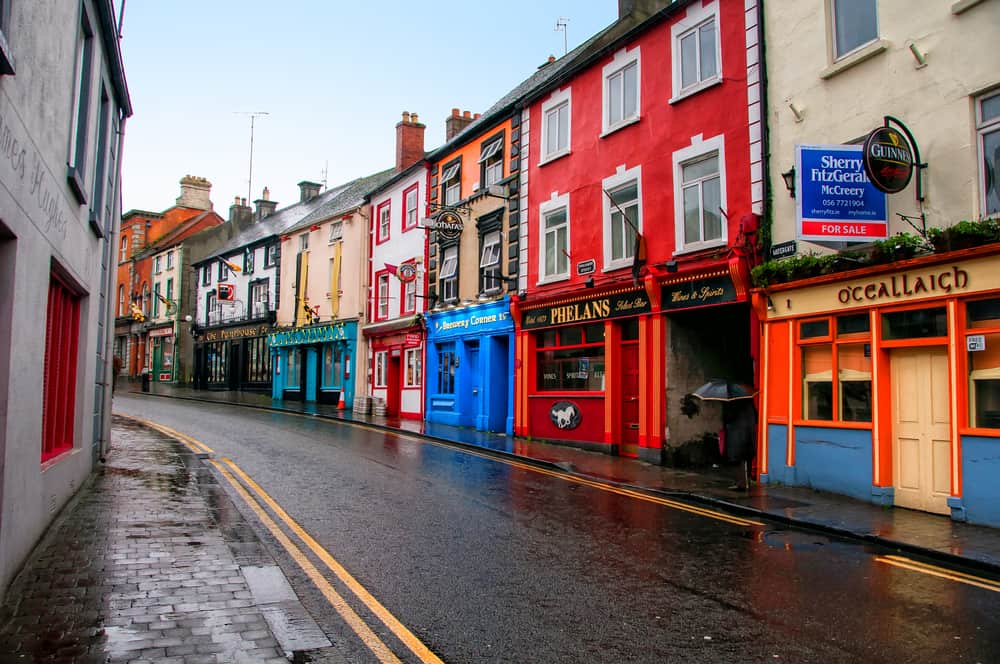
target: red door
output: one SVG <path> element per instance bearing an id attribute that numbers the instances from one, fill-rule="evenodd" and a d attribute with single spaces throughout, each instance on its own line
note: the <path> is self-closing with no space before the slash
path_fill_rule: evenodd
<path id="1" fill-rule="evenodd" d="M 622 362 L 621 391 L 622 399 L 621 418 L 622 424 L 620 450 L 622 456 L 636 457 L 638 452 L 639 414 L 639 343 L 635 342 L 623 342 L 621 354 Z"/>
<path id="2" fill-rule="evenodd" d="M 386 380 L 387 391 L 386 398 L 386 416 L 398 416 L 400 412 L 401 382 L 400 359 L 401 351 L 397 348 L 389 351 L 389 356 Z"/>

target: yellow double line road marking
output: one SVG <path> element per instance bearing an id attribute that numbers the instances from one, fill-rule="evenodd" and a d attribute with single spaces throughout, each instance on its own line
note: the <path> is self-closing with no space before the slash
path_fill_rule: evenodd
<path id="1" fill-rule="evenodd" d="M 322 593 L 333 607 L 381 662 L 401 662 L 348 604 L 303 552 L 295 545 L 250 492 L 240 483 L 241 479 L 305 545 L 345 585 L 384 623 L 389 630 L 423 662 L 441 664 L 441 660 L 379 602 L 338 562 L 293 519 L 253 480 L 228 458 L 223 458 L 222 462 L 211 460 L 212 464 L 234 488 Z"/>
<path id="2" fill-rule="evenodd" d="M 981 577 L 936 566 L 895 555 L 888 555 L 884 556 L 876 556 L 875 561 L 937 577 L 985 589 L 995 592 L 1000 592 L 1000 582 Z"/>
<path id="3" fill-rule="evenodd" d="M 214 450 L 195 439 L 170 427 L 155 422 L 132 416 L 126 415 L 121 416 L 142 424 L 147 427 L 160 432 L 166 435 L 177 439 L 183 444 L 197 454 L 214 454 Z"/>

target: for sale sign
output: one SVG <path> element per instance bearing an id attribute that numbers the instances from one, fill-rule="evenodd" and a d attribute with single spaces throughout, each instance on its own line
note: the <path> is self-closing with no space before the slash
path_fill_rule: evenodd
<path id="1" fill-rule="evenodd" d="M 872 184 L 865 172 L 863 161 L 863 146 L 859 145 L 796 145 L 797 239 L 815 242 L 866 242 L 886 238 L 888 234 L 886 195 Z"/>

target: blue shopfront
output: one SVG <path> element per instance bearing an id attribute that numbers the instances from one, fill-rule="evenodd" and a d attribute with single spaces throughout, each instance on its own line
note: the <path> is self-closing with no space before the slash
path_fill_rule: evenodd
<path id="1" fill-rule="evenodd" d="M 277 399 L 327 403 L 350 409 L 353 404 L 355 385 L 352 363 L 356 359 L 357 333 L 357 321 L 339 321 L 334 323 L 282 330 L 271 333 L 268 338 L 273 363 L 272 398 Z"/>
<path id="2" fill-rule="evenodd" d="M 513 434 L 514 348 L 514 325 L 510 315 L 508 297 L 497 301 L 426 315 L 427 337 L 427 354 L 426 417 L 428 421 L 509 434 Z"/>

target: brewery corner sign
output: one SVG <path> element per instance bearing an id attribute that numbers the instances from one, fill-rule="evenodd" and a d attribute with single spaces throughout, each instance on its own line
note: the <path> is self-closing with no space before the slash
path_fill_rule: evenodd
<path id="1" fill-rule="evenodd" d="M 796 187 L 797 239 L 815 242 L 865 242 L 886 238 L 888 234 L 886 194 L 875 186 L 865 172 L 863 145 L 797 145 L 796 150 Z"/>

